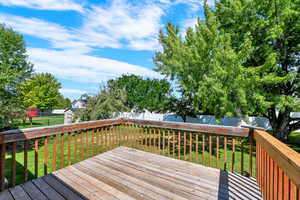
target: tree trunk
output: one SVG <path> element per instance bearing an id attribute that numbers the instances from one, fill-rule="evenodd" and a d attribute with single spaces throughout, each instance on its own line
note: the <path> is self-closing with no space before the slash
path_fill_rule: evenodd
<path id="1" fill-rule="evenodd" d="M 186 122 L 187 116 L 181 116 L 183 120 L 184 124 Z"/>
<path id="2" fill-rule="evenodd" d="M 270 123 L 272 127 L 273 135 L 278 139 L 285 142 L 287 141 L 288 136 L 292 130 L 291 131 L 290 118 L 290 112 L 282 112 L 280 111 L 276 117 L 269 118 Z"/>

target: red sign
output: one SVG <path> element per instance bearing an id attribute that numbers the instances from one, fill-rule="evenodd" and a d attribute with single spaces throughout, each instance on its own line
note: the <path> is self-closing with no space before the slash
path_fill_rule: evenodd
<path id="1" fill-rule="evenodd" d="M 27 109 L 27 117 L 38 117 L 39 115 L 39 109 L 29 108 L 31 109 Z"/>

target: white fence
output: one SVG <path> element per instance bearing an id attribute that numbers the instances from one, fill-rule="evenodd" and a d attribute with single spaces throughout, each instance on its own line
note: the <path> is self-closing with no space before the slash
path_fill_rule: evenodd
<path id="1" fill-rule="evenodd" d="M 186 122 L 193 123 L 206 124 L 213 125 L 234 126 L 238 126 L 247 125 L 259 127 L 264 128 L 270 130 L 271 128 L 270 124 L 268 119 L 263 117 L 249 117 L 247 121 L 247 122 L 241 118 L 231 117 L 226 117 L 222 118 L 219 122 L 216 120 L 215 116 L 211 115 L 198 115 L 197 118 L 188 117 Z M 144 113 L 122 112 L 115 116 L 115 118 L 127 118 L 134 119 L 151 120 L 164 121 L 179 122 L 183 122 L 182 118 L 174 114 L 162 114 L 146 112 Z"/>

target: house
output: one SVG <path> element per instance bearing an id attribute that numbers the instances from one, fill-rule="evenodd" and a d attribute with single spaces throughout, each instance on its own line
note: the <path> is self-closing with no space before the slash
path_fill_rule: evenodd
<path id="1" fill-rule="evenodd" d="M 86 103 L 87 105 L 87 100 L 84 100 L 80 99 L 78 100 L 74 100 L 72 103 L 72 108 L 75 109 L 81 109 L 85 108 Z"/>

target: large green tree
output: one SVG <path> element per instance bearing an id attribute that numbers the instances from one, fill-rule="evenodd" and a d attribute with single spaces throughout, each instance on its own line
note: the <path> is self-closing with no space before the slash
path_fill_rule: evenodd
<path id="1" fill-rule="evenodd" d="M 160 41 L 163 48 L 162 52 L 157 52 L 154 59 L 159 71 L 172 77 L 190 94 L 196 109 L 213 113 L 218 117 L 229 116 L 240 116 L 257 115 L 267 117 L 270 121 L 275 136 L 281 139 L 286 139 L 288 134 L 292 131 L 300 128 L 300 120 L 290 118 L 291 111 L 298 111 L 300 106 L 297 100 L 299 93 L 299 24 L 299 1 L 293 0 L 278 1 L 274 0 L 238 0 L 234 1 L 228 0 L 221 0 L 216 6 L 216 10 L 212 10 L 205 4 L 205 20 L 198 20 L 198 24 L 193 28 L 187 29 L 185 38 L 180 37 L 179 28 L 169 23 L 166 28 L 166 32 L 160 31 Z"/>
<path id="2" fill-rule="evenodd" d="M 22 110 L 21 103 L 18 97 L 18 88 L 21 83 L 27 78 L 31 76 L 33 66 L 27 59 L 25 44 L 23 39 L 21 35 L 15 32 L 11 29 L 4 26 L 5 25 L 0 24 L 0 129 L 9 128 L 11 127 L 14 118 L 17 117 Z"/>
<path id="3" fill-rule="evenodd" d="M 254 94 L 258 104 L 254 113 L 261 116 L 267 117 L 271 123 L 274 134 L 279 138 L 285 140 L 289 133 L 300 128 L 300 120 L 291 117 L 291 112 L 300 111 L 299 96 L 299 91 L 300 35 L 300 0 L 238 0 L 234 1 L 226 0 L 221 0 L 216 6 L 217 8 L 215 13 L 220 23 L 220 28 L 230 34 L 232 38 L 232 45 L 234 49 L 238 49 L 243 42 L 243 38 L 248 35 L 252 42 L 253 50 L 243 66 L 248 69 L 250 75 L 255 82 L 255 87 Z M 253 92 L 249 89 L 248 92 Z"/>
<path id="4" fill-rule="evenodd" d="M 39 73 L 41 74 L 36 74 L 34 75 L 23 83 L 20 88 L 20 92 L 24 106 L 24 107 L 29 108 L 35 108 L 39 109 L 43 111 L 52 109 L 58 104 L 58 100 L 60 96 L 59 90 L 61 87 L 61 85 L 53 75 L 49 73 Z"/>
<path id="5" fill-rule="evenodd" d="M 123 89 L 119 90 L 119 89 L 112 90 L 105 87 L 100 89 L 100 91 L 97 95 L 93 96 L 86 96 L 87 103 L 85 109 L 79 110 L 75 112 L 74 120 L 88 121 L 93 120 L 108 119 L 112 118 L 114 114 L 116 114 L 120 112 L 124 112 L 129 110 L 127 106 L 125 105 L 127 98 L 126 91 Z"/>
<path id="6" fill-rule="evenodd" d="M 165 110 L 165 105 L 169 97 L 171 92 L 171 88 L 170 84 L 167 80 L 161 79 L 149 79 L 151 78 L 143 79 L 142 77 L 135 75 L 124 75 L 114 80 L 108 80 L 108 87 L 112 90 L 116 89 L 120 90 L 121 89 L 125 89 L 127 96 L 126 106 L 131 109 L 135 109 L 140 111 L 147 110 L 151 112 L 159 112 Z"/>

